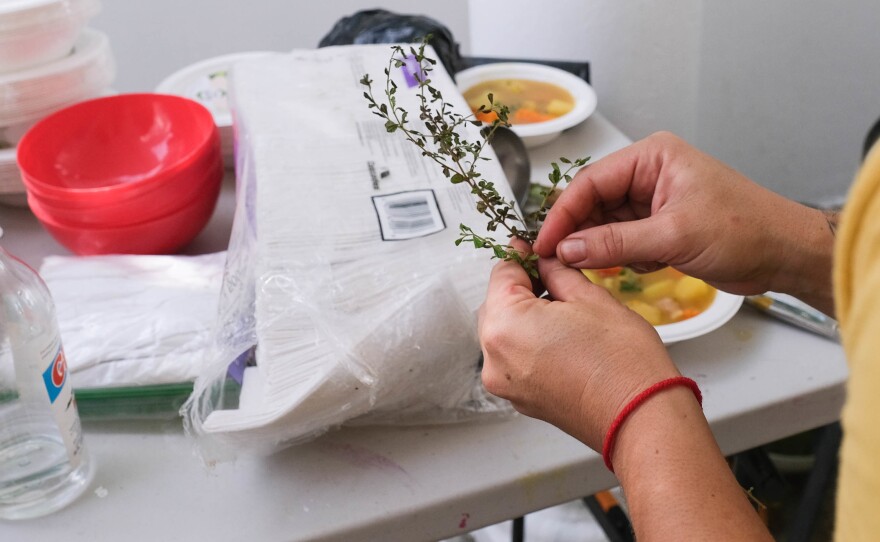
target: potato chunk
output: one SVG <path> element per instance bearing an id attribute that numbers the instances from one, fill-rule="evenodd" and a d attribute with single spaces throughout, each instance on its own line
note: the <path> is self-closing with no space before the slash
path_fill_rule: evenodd
<path id="1" fill-rule="evenodd" d="M 662 313 L 660 309 L 654 306 L 639 300 L 631 300 L 626 302 L 626 306 L 641 316 L 652 325 L 660 325 L 662 322 Z"/>
<path id="2" fill-rule="evenodd" d="M 553 99 L 547 104 L 546 109 L 547 113 L 554 116 L 561 116 L 569 112 L 574 108 L 574 104 L 570 102 L 558 99 Z"/>
<path id="3" fill-rule="evenodd" d="M 680 303 L 684 305 L 692 305 L 700 303 L 705 297 L 709 295 L 711 291 L 711 287 L 701 280 L 687 276 L 681 278 L 674 288 L 674 298 Z"/>
<path id="4" fill-rule="evenodd" d="M 646 300 L 653 301 L 672 296 L 675 288 L 675 282 L 671 278 L 666 280 L 662 280 L 645 286 L 642 292 L 642 295 Z"/>

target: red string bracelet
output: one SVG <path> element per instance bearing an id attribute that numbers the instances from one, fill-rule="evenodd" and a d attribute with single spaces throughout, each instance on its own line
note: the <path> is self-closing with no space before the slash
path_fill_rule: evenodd
<path id="1" fill-rule="evenodd" d="M 614 445 L 618 431 L 627 418 L 638 406 L 657 393 L 668 388 L 679 385 L 685 386 L 691 389 L 702 408 L 702 395 L 696 382 L 690 378 L 679 376 L 661 381 L 647 388 L 636 396 L 624 407 L 613 421 L 606 434 L 603 444 L 602 454 L 606 467 L 613 473 L 614 471 L 611 459 Z"/>

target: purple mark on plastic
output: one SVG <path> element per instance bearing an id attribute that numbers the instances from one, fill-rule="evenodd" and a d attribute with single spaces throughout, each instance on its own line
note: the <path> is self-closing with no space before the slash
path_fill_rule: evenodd
<path id="1" fill-rule="evenodd" d="M 253 357 L 255 347 L 251 347 L 233 360 L 229 365 L 227 369 L 227 375 L 237 382 L 241 386 L 243 382 L 243 374 L 248 363 Z"/>
<path id="2" fill-rule="evenodd" d="M 384 456 L 362 447 L 348 444 L 333 442 L 323 442 L 318 445 L 322 451 L 341 460 L 363 469 L 376 468 L 384 470 L 391 470 L 400 472 L 409 475 L 401 466 Z"/>
<path id="3" fill-rule="evenodd" d="M 411 88 L 419 85 L 419 82 L 425 80 L 425 75 L 420 64 L 414 55 L 409 55 L 404 59 L 404 63 L 401 67 L 407 85 Z"/>

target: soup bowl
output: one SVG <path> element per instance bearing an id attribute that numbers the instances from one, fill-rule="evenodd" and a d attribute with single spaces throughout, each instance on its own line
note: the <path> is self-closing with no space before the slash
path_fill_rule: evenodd
<path id="1" fill-rule="evenodd" d="M 743 297 L 718 290 L 703 281 L 686 275 L 669 267 L 650 273 L 639 274 L 630 269 L 616 267 L 607 269 L 584 270 L 583 274 L 592 282 L 605 288 L 614 297 L 644 318 L 654 326 L 664 344 L 671 344 L 701 336 L 717 329 L 727 322 L 736 314 L 743 302 Z"/>
<path id="2" fill-rule="evenodd" d="M 734 317 L 740 308 L 744 300 L 743 296 L 735 295 L 717 290 L 714 299 L 707 309 L 698 315 L 683 321 L 661 325 L 655 327 L 663 343 L 668 345 L 678 342 L 695 338 L 709 333 L 721 327 Z"/>
<path id="3" fill-rule="evenodd" d="M 584 121 L 597 109 L 597 97 L 593 88 L 581 78 L 561 69 L 535 63 L 521 62 L 500 62 L 481 65 L 466 69 L 456 74 L 456 82 L 459 90 L 463 95 L 478 85 L 490 81 L 518 80 L 525 83 L 532 82 L 546 83 L 562 89 L 570 95 L 573 102 L 569 111 L 554 118 L 526 124 L 518 124 L 513 119 L 511 128 L 522 140 L 527 147 L 534 147 L 548 143 L 558 137 L 565 130 L 573 127 Z M 505 102 L 496 96 L 496 101 Z"/>

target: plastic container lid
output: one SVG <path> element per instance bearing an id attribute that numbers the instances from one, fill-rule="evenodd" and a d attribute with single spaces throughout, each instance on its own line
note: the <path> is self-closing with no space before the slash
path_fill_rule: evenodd
<path id="1" fill-rule="evenodd" d="M 97 0 L 79 0 L 44 2 L 38 7 L 29 7 L 34 1 L 24 2 L 17 0 L 12 4 L 5 0 L 0 0 L 0 7 L 8 10 L 5 15 L 0 14 L 0 74 L 30 69 L 36 66 L 56 61 L 69 55 L 82 29 L 86 25 L 88 20 L 101 10 Z M 10 11 L 13 6 L 26 7 L 17 11 Z"/>
<path id="2" fill-rule="evenodd" d="M 24 29 L 31 30 L 27 27 L 37 27 L 44 24 L 68 18 L 77 17 L 89 18 L 97 14 L 100 10 L 100 0 L 0 0 L 0 34 Z"/>
<path id="3" fill-rule="evenodd" d="M 98 94 L 112 83 L 115 76 L 115 66 L 107 35 L 91 29 L 84 29 L 75 43 L 71 54 L 59 60 L 28 69 L 0 75 L 0 126 L 10 126 L 44 116 L 50 112 Z"/>

